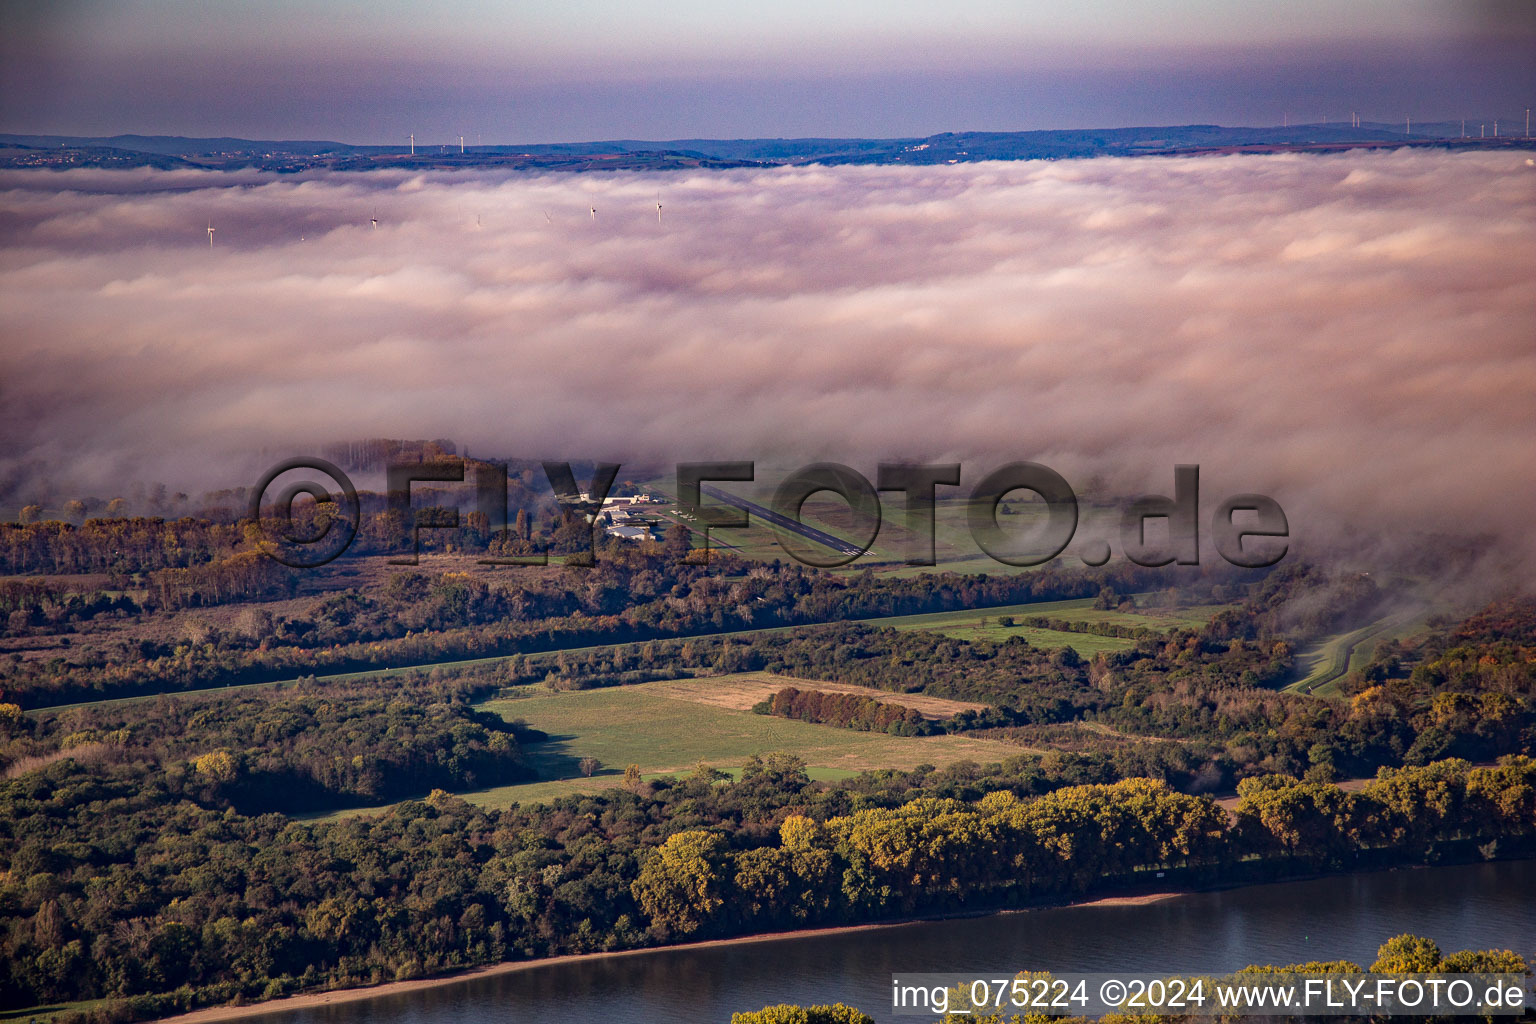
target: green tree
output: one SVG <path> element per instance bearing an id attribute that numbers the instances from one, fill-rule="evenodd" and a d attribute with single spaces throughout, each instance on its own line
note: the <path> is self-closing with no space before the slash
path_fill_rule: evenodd
<path id="1" fill-rule="evenodd" d="M 1406 933 L 1391 938 L 1378 949 L 1378 957 L 1369 970 L 1374 973 L 1408 974 L 1413 973 L 1433 973 L 1440 969 L 1441 955 L 1438 945 L 1430 939 Z"/>
<path id="2" fill-rule="evenodd" d="M 716 833 L 694 830 L 673 834 L 648 858 L 631 889 L 637 902 L 653 923 L 666 932 L 686 935 L 697 931 L 717 915 L 724 904 L 724 865 L 726 854 L 724 837 Z"/>

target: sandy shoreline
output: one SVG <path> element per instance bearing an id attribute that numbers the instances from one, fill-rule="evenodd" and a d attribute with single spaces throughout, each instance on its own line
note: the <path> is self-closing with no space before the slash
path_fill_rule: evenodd
<path id="1" fill-rule="evenodd" d="M 159 1019 L 157 1024 L 206 1024 L 244 1019 L 269 1014 L 342 1004 L 458 984 L 476 979 L 520 972 L 557 964 L 644 955 L 872 931 L 943 920 L 964 919 L 963 914 L 937 917 L 771 933 L 632 950 L 567 955 L 524 961 L 506 962 L 428 978 L 300 994 L 257 1003 L 211 1007 Z M 1179 890 L 1131 896 L 1113 896 L 1054 907 L 1093 907 L 1138 906 L 1164 901 L 1187 894 Z M 979 916 L 1022 913 L 1053 908 L 1046 906 L 991 911 Z"/>

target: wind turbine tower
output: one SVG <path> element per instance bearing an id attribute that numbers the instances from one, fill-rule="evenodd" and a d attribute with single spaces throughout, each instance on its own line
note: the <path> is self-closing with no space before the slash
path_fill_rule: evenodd
<path id="1" fill-rule="evenodd" d="M 414 135 L 413 132 L 410 136 L 410 155 L 414 157 Z"/>
<path id="2" fill-rule="evenodd" d="M 464 139 L 464 135 L 459 135 L 461 150 L 461 154 L 465 153 Z"/>
<path id="3" fill-rule="evenodd" d="M 213 249 L 213 238 L 215 229 L 211 224 L 211 219 L 207 228 L 207 232 L 210 249 Z"/>

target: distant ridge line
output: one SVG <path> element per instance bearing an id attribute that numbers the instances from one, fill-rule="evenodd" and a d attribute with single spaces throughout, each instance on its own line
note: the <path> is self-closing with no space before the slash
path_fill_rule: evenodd
<path id="1" fill-rule="evenodd" d="M 357 170 L 390 167 L 445 168 L 498 167 L 537 170 L 591 170 L 749 167 L 812 164 L 941 164 L 991 160 L 1072 159 L 1098 156 L 1174 155 L 1206 152 L 1325 151 L 1360 147 L 1443 146 L 1458 148 L 1529 148 L 1533 141 L 1522 137 L 1462 138 L 1461 121 L 1417 122 L 1410 137 L 1401 125 L 1368 122 L 1239 127 L 1206 124 L 1001 132 L 946 132 L 923 137 L 885 138 L 789 138 L 636 140 L 473 146 L 416 142 L 414 156 L 406 140 L 397 145 L 359 145 L 323 140 L 261 140 L 125 134 L 102 137 L 0 133 L 0 167 L 150 166 L 225 169 L 251 168 L 284 172 L 318 169 Z"/>

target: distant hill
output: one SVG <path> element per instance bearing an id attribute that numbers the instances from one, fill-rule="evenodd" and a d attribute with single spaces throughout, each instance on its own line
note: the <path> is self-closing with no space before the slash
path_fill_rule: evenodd
<path id="1" fill-rule="evenodd" d="M 553 144 L 466 146 L 420 143 L 413 154 L 408 146 L 351 145 L 339 142 L 131 135 L 100 137 L 0 134 L 0 166 L 77 167 L 155 166 L 218 169 L 254 168 L 279 172 L 330 169 L 507 167 L 513 169 L 569 171 L 747 167 L 792 164 L 937 164 L 992 160 L 1058 159 L 1223 152 L 1327 151 L 1362 147 L 1437 146 L 1477 148 L 1531 147 L 1532 139 L 1476 137 L 1487 128 L 1478 123 L 1462 138 L 1462 122 L 1415 124 L 1411 135 L 1401 126 L 1376 123 L 1240 127 L 1196 125 L 1000 132 L 948 132 L 925 137 L 882 139 L 859 138 L 623 140 Z"/>

